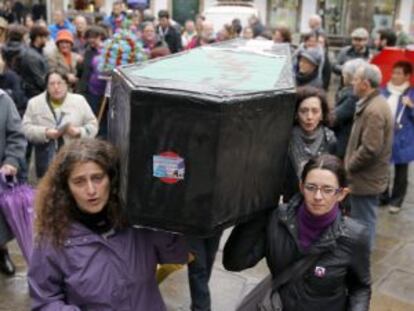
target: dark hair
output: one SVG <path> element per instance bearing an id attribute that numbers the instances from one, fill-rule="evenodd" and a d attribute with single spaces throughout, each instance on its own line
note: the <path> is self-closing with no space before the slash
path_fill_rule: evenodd
<path id="1" fill-rule="evenodd" d="M 8 27 L 7 40 L 9 42 L 22 42 L 24 38 L 24 35 L 28 33 L 28 29 L 24 26 L 16 24 L 17 25 L 11 25 Z"/>
<path id="2" fill-rule="evenodd" d="M 387 41 L 386 46 L 388 47 L 392 47 L 396 46 L 397 38 L 397 36 L 395 32 L 391 29 L 383 29 L 379 31 L 378 32 L 380 36 L 380 41 L 385 40 Z"/>
<path id="3" fill-rule="evenodd" d="M 305 42 L 309 40 L 310 38 L 315 37 L 316 39 L 318 38 L 318 34 L 314 31 L 310 31 L 312 32 L 305 33 L 303 36 L 303 42 Z"/>
<path id="4" fill-rule="evenodd" d="M 45 77 L 45 83 L 47 86 L 49 78 L 52 74 L 56 74 L 60 76 L 66 83 L 68 85 L 70 85 L 69 79 L 66 73 L 62 70 L 58 68 L 51 68 L 48 72 Z"/>
<path id="5" fill-rule="evenodd" d="M 72 210 L 77 207 L 76 202 L 69 188 L 68 181 L 70 175 L 76 164 L 89 162 L 93 162 L 100 166 L 108 175 L 110 182 L 110 191 L 107 206 L 108 218 L 112 221 L 112 225 L 116 228 L 122 228 L 125 224 L 125 219 L 122 212 L 122 207 L 119 196 L 119 156 L 114 146 L 108 142 L 99 139 L 84 138 L 77 139 L 63 146 L 57 154 L 45 175 L 41 180 L 38 186 L 35 202 L 36 214 L 36 232 L 38 241 L 44 238 L 50 239 L 55 246 L 61 246 L 66 238 L 70 225 L 73 221 Z"/>
<path id="6" fill-rule="evenodd" d="M 407 61 L 398 61 L 393 65 L 393 69 L 397 68 L 401 68 L 403 71 L 405 76 L 406 75 L 412 75 L 413 71 L 413 67 L 411 63 Z"/>
<path id="7" fill-rule="evenodd" d="M 315 87 L 309 86 L 305 86 L 303 87 L 298 87 L 297 92 L 295 112 L 295 117 L 297 114 L 300 106 L 302 102 L 308 98 L 313 97 L 318 97 L 321 103 L 322 115 L 322 119 L 321 124 L 325 126 L 330 126 L 332 122 L 331 118 L 330 109 L 327 100 L 325 92 Z M 295 118 L 295 124 L 298 124 L 296 117 Z"/>
<path id="8" fill-rule="evenodd" d="M 95 25 L 92 25 L 88 27 L 85 33 L 85 38 L 92 38 L 101 37 L 102 40 L 104 40 L 107 36 L 106 30 L 103 27 Z"/>
<path id="9" fill-rule="evenodd" d="M 169 12 L 166 10 L 161 10 L 158 12 L 158 16 L 159 20 L 161 18 L 165 18 L 169 19 Z"/>
<path id="10" fill-rule="evenodd" d="M 290 43 L 291 43 L 292 39 L 291 34 L 291 32 L 289 28 L 284 26 L 278 26 L 277 28 L 276 26 L 274 33 L 279 32 L 283 40 L 283 42 Z"/>
<path id="11" fill-rule="evenodd" d="M 31 42 L 36 41 L 34 40 L 38 37 L 48 37 L 50 33 L 46 26 L 40 25 L 34 25 L 31 29 L 29 34 Z"/>
<path id="12" fill-rule="evenodd" d="M 323 154 L 316 156 L 312 157 L 305 165 L 302 172 L 301 177 L 301 182 L 305 182 L 306 178 L 310 171 L 314 169 L 321 169 L 328 170 L 334 174 L 337 178 L 339 186 L 342 187 L 346 187 L 348 183 L 347 184 L 346 172 L 343 164 L 341 160 L 337 157 L 333 155 L 327 154 Z"/>

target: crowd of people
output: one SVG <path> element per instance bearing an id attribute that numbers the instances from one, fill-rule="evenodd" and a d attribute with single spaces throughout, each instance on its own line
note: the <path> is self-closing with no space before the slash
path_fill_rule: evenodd
<path id="1" fill-rule="evenodd" d="M 296 106 L 281 199 L 270 212 L 235 227 L 224 250 L 224 267 L 238 271 L 253 266 L 262 258 L 266 257 L 274 282 L 292 263 L 316 253 L 318 265 L 329 271 L 325 279 L 306 270 L 279 288 L 280 297 L 286 311 L 307 308 L 325 310 L 369 310 L 370 290 L 369 256 L 374 245 L 377 213 L 380 204 L 387 204 L 392 214 L 400 212 L 407 191 L 408 165 L 414 158 L 414 89 L 410 84 L 414 69 L 410 62 L 400 61 L 393 64 L 391 80 L 381 88 L 382 75 L 378 67 L 369 63 L 373 54 L 387 47 L 404 47 L 411 42 L 398 20 L 395 29 L 381 29 L 373 39 L 365 28 L 357 28 L 350 34 L 351 44 L 342 48 L 335 58 L 329 48 L 329 41 L 319 16 L 312 16 L 309 21 L 310 32 L 302 36 L 300 44 L 293 44 L 291 31 L 284 25 L 269 31 L 257 17 L 251 17 L 247 26 L 236 19 L 218 29 L 201 15 L 180 25 L 172 20 L 167 10 L 158 11 L 157 18 L 148 11 L 127 10 L 123 2 L 115 1 L 110 16 L 100 21 L 92 21 L 80 14 L 70 20 L 63 11 L 54 11 L 51 25 L 31 16 L 14 20 L 0 12 L 0 83 L 0 149 L 2 174 L 27 180 L 29 164 L 33 153 L 36 177 L 40 179 L 37 190 L 36 245 L 31 258 L 28 277 L 34 310 L 166 310 L 154 277 L 157 263 L 187 263 L 193 311 L 211 311 L 211 300 L 208 285 L 221 234 L 205 238 L 187 237 L 128 227 L 118 196 L 119 160 L 116 150 L 106 141 L 105 96 L 109 73 L 101 71 L 104 45 L 120 31 L 130 31 L 142 47 L 145 59 L 151 59 L 234 38 L 266 40 L 288 44 L 292 53 L 292 69 L 297 87 Z M 0 271 L 12 276 L 16 270 L 5 246 L 13 237 L 0 212 Z M 328 102 L 326 91 L 334 89 L 336 94 L 334 102 Z M 331 74 L 339 75 L 339 89 L 331 83 Z M 389 182 L 391 163 L 395 169 L 394 180 Z"/>

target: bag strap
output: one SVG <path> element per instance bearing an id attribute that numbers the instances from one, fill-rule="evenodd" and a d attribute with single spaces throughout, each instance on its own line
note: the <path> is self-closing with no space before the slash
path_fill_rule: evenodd
<path id="1" fill-rule="evenodd" d="M 306 256 L 294 262 L 285 269 L 281 273 L 272 283 L 272 292 L 276 291 L 282 286 L 286 284 L 292 280 L 300 278 L 324 253 L 317 253 L 319 254 L 314 254 Z"/>

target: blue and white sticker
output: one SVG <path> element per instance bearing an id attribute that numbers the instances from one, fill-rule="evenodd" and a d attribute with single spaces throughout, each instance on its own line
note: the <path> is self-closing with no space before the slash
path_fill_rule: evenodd
<path id="1" fill-rule="evenodd" d="M 174 152 L 168 151 L 153 156 L 153 176 L 160 179 L 163 183 L 173 184 L 179 182 L 180 180 L 184 180 L 185 172 L 185 163 L 184 159 Z"/>

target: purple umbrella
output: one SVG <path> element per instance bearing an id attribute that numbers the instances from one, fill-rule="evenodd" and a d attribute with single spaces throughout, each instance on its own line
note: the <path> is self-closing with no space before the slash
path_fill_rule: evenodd
<path id="1" fill-rule="evenodd" d="M 34 196 L 34 189 L 28 185 L 24 184 L 18 184 L 16 180 L 10 181 L 2 174 L 0 174 L 0 208 L 15 237 L 25 259 L 28 264 L 29 262 L 33 246 L 33 226 L 34 212 L 33 208 Z"/>

